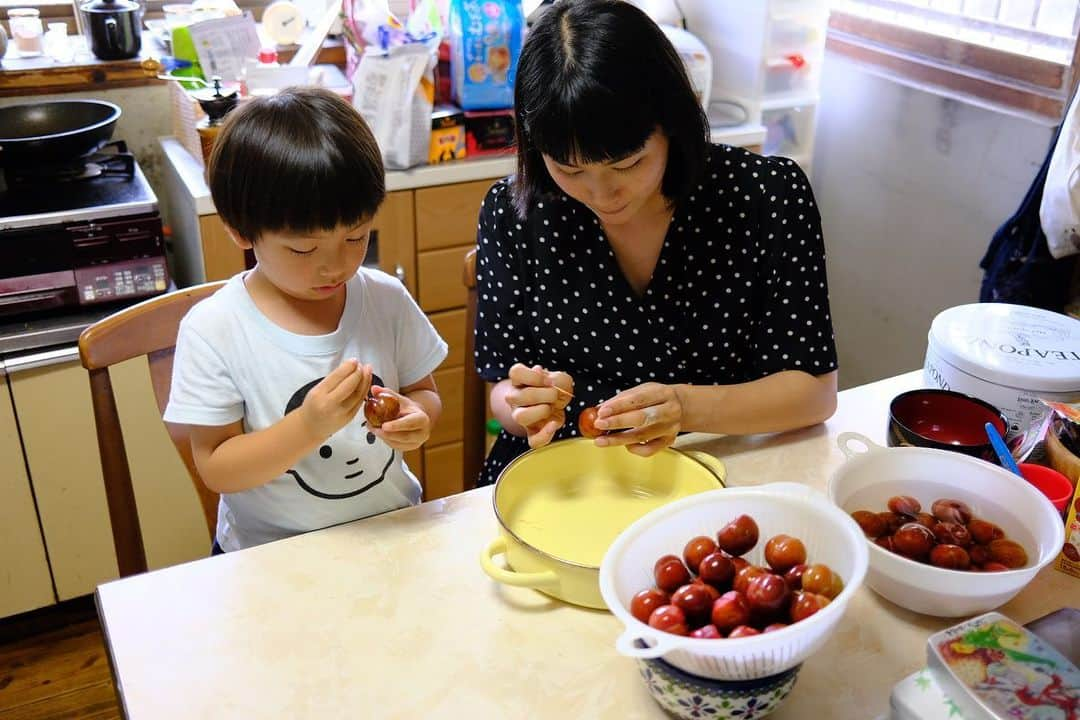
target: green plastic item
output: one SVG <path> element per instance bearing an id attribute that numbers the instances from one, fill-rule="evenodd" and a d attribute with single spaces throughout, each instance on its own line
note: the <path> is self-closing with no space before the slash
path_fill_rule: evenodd
<path id="1" fill-rule="evenodd" d="M 499 421 L 495 418 L 487 419 L 486 426 L 486 430 L 487 434 L 495 436 L 501 433 L 502 427 Z"/>
<path id="2" fill-rule="evenodd" d="M 192 63 L 191 67 L 179 68 L 172 71 L 172 76 L 196 77 L 205 79 L 188 26 L 179 26 L 172 29 L 172 53 L 175 58 L 188 61 Z M 188 91 L 202 87 L 199 83 L 181 83 Z"/>

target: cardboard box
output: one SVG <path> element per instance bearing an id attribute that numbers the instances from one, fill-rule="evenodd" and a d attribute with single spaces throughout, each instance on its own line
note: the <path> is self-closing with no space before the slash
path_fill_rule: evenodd
<path id="1" fill-rule="evenodd" d="M 467 155 L 466 142 L 465 115 L 460 109 L 452 105 L 441 105 L 435 107 L 432 114 L 432 120 L 429 159 L 429 163 L 434 164 L 447 161 L 464 159 Z"/>
<path id="2" fill-rule="evenodd" d="M 514 152 L 514 114 L 512 108 L 503 110 L 477 111 L 468 111 L 464 113 L 465 118 L 467 153 L 469 157 L 510 154 Z"/>
<path id="3" fill-rule="evenodd" d="M 1055 568 L 1076 578 L 1080 578 L 1080 482 L 1076 487 L 1072 498 L 1066 510 L 1065 542 L 1061 552 L 1054 564 Z"/>

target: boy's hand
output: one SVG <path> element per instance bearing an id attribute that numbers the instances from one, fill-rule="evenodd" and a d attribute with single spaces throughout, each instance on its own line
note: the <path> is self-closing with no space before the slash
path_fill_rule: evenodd
<path id="1" fill-rule="evenodd" d="M 372 374 L 372 366 L 359 364 L 357 360 L 351 359 L 345 361 L 309 391 L 299 409 L 306 423 L 316 437 L 323 439 L 328 438 L 352 420 L 362 406 L 371 384 Z"/>
<path id="2" fill-rule="evenodd" d="M 404 452 L 418 448 L 429 438 L 432 429 L 431 420 L 422 406 L 408 397 L 379 386 L 372 386 L 372 394 L 376 396 L 391 395 L 398 399 L 400 408 L 398 418 L 385 422 L 377 429 L 369 426 L 369 430 L 393 448 Z"/>

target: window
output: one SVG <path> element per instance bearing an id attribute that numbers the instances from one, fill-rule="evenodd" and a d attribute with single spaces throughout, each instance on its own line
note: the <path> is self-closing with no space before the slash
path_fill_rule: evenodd
<path id="1" fill-rule="evenodd" d="M 829 31 L 829 49 L 866 63 L 881 74 L 967 100 L 1052 123 L 1059 121 L 1080 72 L 1080 55 L 1077 51 L 1077 38 L 1080 31 L 1080 0 L 841 0 L 835 4 Z"/>

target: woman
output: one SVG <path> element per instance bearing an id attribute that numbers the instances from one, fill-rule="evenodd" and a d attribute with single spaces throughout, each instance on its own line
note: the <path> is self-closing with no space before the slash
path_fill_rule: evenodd
<path id="1" fill-rule="evenodd" d="M 821 422 L 835 411 L 836 357 L 829 311 L 820 220 L 808 181 L 795 163 L 708 142 L 709 128 L 680 59 L 660 29 L 642 12 L 623 0 L 561 0 L 533 28 L 523 50 L 516 77 L 517 174 L 496 184 L 483 201 L 478 232 L 478 303 L 476 358 L 479 375 L 494 384 L 490 406 L 503 427 L 478 484 L 490 484 L 509 461 L 529 448 L 577 434 L 577 414 L 586 407 L 599 405 L 598 428 L 613 432 L 595 439 L 597 446 L 618 446 L 645 457 L 671 445 L 682 430 L 734 434 L 788 430 Z"/>

